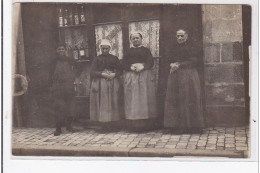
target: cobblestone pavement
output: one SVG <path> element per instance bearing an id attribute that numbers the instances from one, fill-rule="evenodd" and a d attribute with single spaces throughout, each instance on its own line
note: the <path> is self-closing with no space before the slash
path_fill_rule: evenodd
<path id="1" fill-rule="evenodd" d="M 59 136 L 54 136 L 53 133 L 55 129 L 51 128 L 14 128 L 12 132 L 12 141 L 13 145 L 18 145 L 57 146 L 70 146 L 89 147 L 93 146 L 98 147 L 110 147 L 133 148 L 154 148 L 177 149 L 207 150 L 222 150 L 245 151 L 249 150 L 249 131 L 248 127 L 237 127 L 231 128 L 215 127 L 206 129 L 200 134 L 182 134 L 178 135 L 170 133 L 166 130 L 158 130 L 140 133 L 127 132 L 123 131 L 102 133 L 92 129 L 85 129 L 74 133 L 66 132 L 63 133 Z"/>

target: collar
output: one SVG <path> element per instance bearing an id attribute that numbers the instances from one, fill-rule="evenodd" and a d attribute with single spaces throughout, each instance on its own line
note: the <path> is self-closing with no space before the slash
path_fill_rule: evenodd
<path id="1" fill-rule="evenodd" d="M 136 47 L 132 45 L 131 44 L 130 48 L 139 48 L 143 46 L 144 45 L 141 45 L 137 47 Z"/>

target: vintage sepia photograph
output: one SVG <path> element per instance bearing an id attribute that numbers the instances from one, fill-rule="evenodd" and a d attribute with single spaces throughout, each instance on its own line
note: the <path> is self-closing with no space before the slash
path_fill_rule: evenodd
<path id="1" fill-rule="evenodd" d="M 11 148 L 13 156 L 107 157 L 170 158 L 177 157 L 194 158 L 198 157 L 227 158 L 250 158 L 251 135 L 250 106 L 250 73 L 252 10 L 250 5 L 238 4 L 125 3 L 97 3 L 83 2 L 79 3 L 43 2 L 24 2 L 22 3 L 13 3 L 12 34 L 12 74 L 13 78 Z"/>

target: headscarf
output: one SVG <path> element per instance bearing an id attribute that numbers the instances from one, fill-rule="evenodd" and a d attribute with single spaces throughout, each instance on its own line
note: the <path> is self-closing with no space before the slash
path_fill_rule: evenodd
<path id="1" fill-rule="evenodd" d="M 142 33 L 138 32 L 133 32 L 132 34 L 131 32 L 129 39 L 131 40 L 132 35 L 138 34 L 141 38 L 142 41 L 143 37 Z"/>
<path id="2" fill-rule="evenodd" d="M 101 50 L 101 46 L 107 45 L 105 46 L 110 46 L 111 49 L 112 47 L 110 41 L 106 39 L 102 39 L 99 46 Z"/>

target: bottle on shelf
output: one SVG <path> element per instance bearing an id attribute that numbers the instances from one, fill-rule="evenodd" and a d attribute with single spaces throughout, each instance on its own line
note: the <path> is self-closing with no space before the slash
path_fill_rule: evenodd
<path id="1" fill-rule="evenodd" d="M 89 59 L 89 50 L 87 45 L 85 48 L 85 55 L 86 59 Z"/>
<path id="2" fill-rule="evenodd" d="M 77 97 L 78 96 L 83 96 L 84 94 L 84 89 L 82 81 L 81 80 L 77 82 L 75 80 L 74 85 L 74 89 Z"/>
<path id="3" fill-rule="evenodd" d="M 64 26 L 68 26 L 68 10 L 66 8 L 65 10 L 64 22 Z"/>
<path id="4" fill-rule="evenodd" d="M 59 12 L 59 17 L 58 15 L 59 23 L 59 27 L 62 27 L 63 26 L 63 22 L 62 9 L 60 7 Z"/>
<path id="5" fill-rule="evenodd" d="M 77 5 L 75 8 L 74 17 L 74 21 L 75 25 L 79 25 L 79 15 L 77 9 Z"/>
<path id="6" fill-rule="evenodd" d="M 84 48 L 85 46 L 85 58 L 89 60 L 89 48 L 88 43 L 88 39 L 87 37 L 84 41 L 85 45 Z"/>
<path id="7" fill-rule="evenodd" d="M 75 60 L 79 60 L 79 54 L 77 46 L 75 46 L 73 50 L 73 59 Z"/>
<path id="8" fill-rule="evenodd" d="M 73 17 L 72 8 L 69 13 L 69 25 L 73 25 Z"/>
<path id="9" fill-rule="evenodd" d="M 85 59 L 86 54 L 85 53 L 85 48 L 83 44 L 83 43 L 80 45 L 79 54 L 80 59 Z"/>
<path id="10" fill-rule="evenodd" d="M 84 8 L 82 4 L 81 8 L 80 19 L 81 24 L 85 24 L 86 20 L 84 12 Z"/>
<path id="11" fill-rule="evenodd" d="M 84 96 L 84 87 L 82 81 L 80 81 L 78 85 L 78 96 Z"/>

